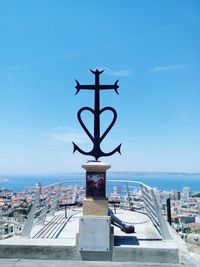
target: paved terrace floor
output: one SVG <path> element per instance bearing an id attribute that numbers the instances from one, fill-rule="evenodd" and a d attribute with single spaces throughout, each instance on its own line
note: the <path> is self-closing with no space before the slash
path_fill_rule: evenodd
<path id="1" fill-rule="evenodd" d="M 18 235 L 8 239 L 0 240 L 0 245 L 28 245 L 69 246 L 76 246 L 76 235 L 79 231 L 79 217 L 82 216 L 82 208 L 75 208 L 75 209 L 67 211 L 67 218 L 65 218 L 65 211 L 57 211 L 54 216 L 48 216 L 46 219 L 45 225 L 37 225 L 33 227 L 30 238 L 22 238 Z M 135 227 L 135 233 L 131 234 L 126 234 L 114 225 L 114 234 L 115 246 L 128 247 L 157 247 L 162 248 L 174 247 L 174 242 L 170 241 L 163 241 L 160 236 L 156 229 L 153 225 L 149 218 L 145 215 L 141 213 L 120 209 L 118 208 L 115 215 L 120 219 L 125 222 L 133 224 Z"/>
<path id="2" fill-rule="evenodd" d="M 0 240 L 0 267 L 42 267 L 46 266 L 51 267 L 60 267 L 64 266 L 73 267 L 85 266 L 94 267 L 102 266 L 115 267 L 138 267 L 155 267 L 160 266 L 164 267 L 199 266 L 200 258 L 190 257 L 184 247 L 185 243 L 172 230 L 173 240 L 162 240 L 159 234 L 147 216 L 143 214 L 118 208 L 115 215 L 124 222 L 130 223 L 135 226 L 135 233 L 131 234 L 126 234 L 116 227 L 114 227 L 114 246 L 111 258 L 107 259 L 100 256 L 97 260 L 95 257 L 95 262 L 91 259 L 86 259 L 77 252 L 76 245 L 76 235 L 79 231 L 79 219 L 82 214 L 82 208 L 76 208 L 67 211 L 67 219 L 64 211 L 57 211 L 54 216 L 48 216 L 44 225 L 37 225 L 33 227 L 30 238 L 23 238 L 19 236 L 15 236 L 11 238 Z M 180 255 L 178 252 L 181 246 L 182 250 L 181 262 L 190 262 L 186 265 L 181 265 L 179 259 Z"/>

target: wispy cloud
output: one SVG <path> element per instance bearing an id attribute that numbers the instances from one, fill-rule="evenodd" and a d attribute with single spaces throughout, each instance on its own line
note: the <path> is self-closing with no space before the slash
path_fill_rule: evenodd
<path id="1" fill-rule="evenodd" d="M 128 69 L 112 70 L 112 69 L 105 67 L 99 66 L 101 67 L 97 67 L 91 68 L 95 70 L 95 69 L 104 70 L 104 72 L 106 75 L 118 77 L 130 77 L 131 75 L 131 71 L 132 70 Z"/>
<path id="2" fill-rule="evenodd" d="M 49 135 L 52 142 L 55 143 L 72 143 L 72 141 L 76 143 L 81 144 L 86 143 L 88 140 L 87 135 L 80 131 L 80 130 L 69 127 L 61 126 L 57 127 L 55 127 L 52 133 Z"/>
<path id="3" fill-rule="evenodd" d="M 17 91 L 15 84 L 15 83 L 12 76 L 10 72 L 8 72 L 9 79 L 14 93 L 15 92 Z"/>
<path id="4" fill-rule="evenodd" d="M 142 39 L 152 35 L 156 35 L 160 33 L 162 33 L 169 29 L 169 28 L 166 24 L 165 26 L 158 28 L 157 28 L 147 31 L 135 36 L 136 37 L 132 40 Z"/>
<path id="5" fill-rule="evenodd" d="M 15 72 L 27 69 L 28 65 L 14 65 L 16 66 L 7 67 L 0 69 L 0 73 L 5 73 L 6 72 L 10 73 L 11 72 Z"/>
<path id="6" fill-rule="evenodd" d="M 13 66 L 13 67 L 8 70 L 10 71 L 18 71 L 25 70 L 27 67 L 27 65 L 15 65 L 17 66 Z"/>
<path id="7" fill-rule="evenodd" d="M 115 71 L 110 69 L 105 69 L 105 74 L 112 76 L 123 77 L 127 77 L 131 76 L 131 70 L 128 69 L 116 70 Z"/>
<path id="8" fill-rule="evenodd" d="M 149 70 L 149 72 L 157 72 L 170 71 L 182 69 L 192 66 L 189 64 L 181 64 L 179 65 L 174 65 L 160 66 L 156 66 Z"/>
<path id="9" fill-rule="evenodd" d="M 15 72 L 29 69 L 30 68 L 40 65 L 44 65 L 53 62 L 66 60 L 79 58 L 88 54 L 91 54 L 91 50 L 85 50 L 81 51 L 76 51 L 68 53 L 58 54 L 52 55 L 48 57 L 35 59 L 34 61 L 29 63 L 23 64 L 19 65 L 21 64 L 10 66 L 6 66 L 0 69 L 0 73 L 11 72 Z"/>
<path id="10" fill-rule="evenodd" d="M 54 128 L 53 131 L 60 131 L 64 130 L 71 131 L 77 131 L 79 130 L 66 126 L 58 126 Z"/>
<path id="11" fill-rule="evenodd" d="M 87 140 L 85 135 L 79 134 L 69 133 L 65 132 L 67 133 L 55 133 L 50 136 L 55 140 L 59 142 L 68 143 L 72 143 L 72 141 L 80 144 L 83 143 L 85 143 Z"/>
<path id="12" fill-rule="evenodd" d="M 54 62 L 64 61 L 74 59 L 80 58 L 84 56 L 89 55 L 92 53 L 91 49 L 87 49 L 85 50 L 77 51 L 73 51 L 64 53 L 51 55 L 47 57 L 35 59 L 29 66 L 32 67 L 40 65 L 45 65 Z"/>

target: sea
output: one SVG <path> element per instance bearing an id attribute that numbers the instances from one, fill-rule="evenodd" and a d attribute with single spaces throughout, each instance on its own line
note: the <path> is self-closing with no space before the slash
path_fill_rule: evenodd
<path id="1" fill-rule="evenodd" d="M 136 172 L 111 172 L 107 171 L 107 180 L 123 180 L 138 181 L 144 183 L 149 186 L 163 190 L 169 191 L 172 190 L 182 191 L 183 187 L 187 186 L 191 188 L 192 192 L 200 192 L 200 173 L 170 173 Z M 30 187 L 35 187 L 36 183 L 40 183 L 44 186 L 56 183 L 64 182 L 73 180 L 74 181 L 85 181 L 85 173 L 64 173 L 66 174 L 44 175 L 8 175 L 0 176 L 0 189 L 4 188 L 12 190 L 15 192 L 22 192 L 25 188 Z"/>

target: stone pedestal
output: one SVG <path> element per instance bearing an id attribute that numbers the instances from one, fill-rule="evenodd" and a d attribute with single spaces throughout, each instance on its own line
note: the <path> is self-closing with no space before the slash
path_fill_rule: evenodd
<path id="1" fill-rule="evenodd" d="M 111 220 L 109 216 L 81 216 L 79 222 L 79 251 L 90 251 L 109 252 L 110 250 L 110 230 Z"/>
<path id="2" fill-rule="evenodd" d="M 83 203 L 83 215 L 103 216 L 107 216 L 108 214 L 108 200 L 106 199 L 100 199 L 86 198 Z"/>
<path id="3" fill-rule="evenodd" d="M 110 168 L 112 166 L 111 165 L 98 161 L 91 161 L 81 166 L 86 170 L 86 198 L 83 203 L 83 215 L 103 216 L 107 216 L 108 214 L 108 201 L 106 197 L 106 170 Z"/>
<path id="4" fill-rule="evenodd" d="M 86 170 L 86 197 L 83 202 L 83 215 L 79 221 L 79 234 L 77 239 L 79 250 L 82 253 L 91 253 L 92 259 L 101 255 L 93 253 L 110 253 L 111 249 L 111 236 L 110 232 L 111 226 L 111 219 L 108 215 L 108 200 L 106 197 L 106 170 L 110 168 L 111 165 L 98 161 L 91 161 L 81 166 Z M 87 259 L 89 254 L 86 255 L 84 254 Z"/>
<path id="5" fill-rule="evenodd" d="M 112 165 L 99 161 L 91 161 L 87 162 L 88 163 L 82 165 L 82 169 L 83 168 L 88 172 L 104 172 L 112 167 L 110 166 Z"/>

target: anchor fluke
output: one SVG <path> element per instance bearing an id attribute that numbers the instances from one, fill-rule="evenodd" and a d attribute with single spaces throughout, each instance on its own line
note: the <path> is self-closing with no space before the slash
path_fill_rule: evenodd
<path id="1" fill-rule="evenodd" d="M 121 143 L 119 146 L 112 151 L 108 153 L 102 152 L 101 156 L 105 156 L 103 157 L 107 156 L 110 156 L 116 153 L 117 151 L 121 156 Z"/>
<path id="2" fill-rule="evenodd" d="M 81 149 L 73 142 L 72 141 L 73 145 L 73 153 L 75 153 L 77 151 L 82 154 L 87 155 L 91 155 L 91 150 L 90 152 L 86 152 Z"/>
<path id="3" fill-rule="evenodd" d="M 123 144 L 121 144 L 116 148 L 116 152 L 118 152 L 121 156 L 121 145 Z"/>
<path id="4" fill-rule="evenodd" d="M 72 141 L 73 145 L 73 152 L 74 154 L 77 149 L 79 147 L 73 142 Z"/>

